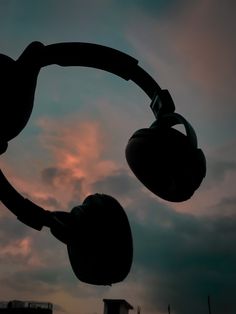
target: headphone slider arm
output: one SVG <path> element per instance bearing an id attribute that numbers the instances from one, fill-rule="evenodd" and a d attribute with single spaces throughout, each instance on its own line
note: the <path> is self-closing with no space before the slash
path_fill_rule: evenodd
<path id="1" fill-rule="evenodd" d="M 45 210 L 28 199 L 24 199 L 24 209 L 17 215 L 17 219 L 28 226 L 39 231 L 42 229 L 45 224 L 45 221 L 47 221 L 47 216 L 49 212 Z"/>
<path id="2" fill-rule="evenodd" d="M 158 119 L 158 116 L 165 114 L 173 113 L 175 110 L 175 106 L 172 98 L 168 90 L 164 89 L 160 90 L 162 91 L 157 91 L 154 96 L 150 105 L 150 107 L 153 112 L 156 119 Z"/>

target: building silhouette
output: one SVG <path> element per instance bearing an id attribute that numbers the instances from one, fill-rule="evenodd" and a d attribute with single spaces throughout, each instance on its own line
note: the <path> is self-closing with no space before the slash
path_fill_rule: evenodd
<path id="1" fill-rule="evenodd" d="M 129 304 L 126 300 L 122 299 L 103 299 L 104 305 L 104 314 L 128 314 L 129 310 L 133 310 L 133 306 Z"/>
<path id="2" fill-rule="evenodd" d="M 32 301 L 10 300 L 12 301 L 6 301 L 0 302 L 0 314 L 53 314 L 53 305 L 52 303 Z M 122 299 L 103 299 L 104 305 L 104 313 L 102 314 L 129 314 L 129 310 L 133 310 L 133 306 L 129 304 L 126 300 Z"/>
<path id="3" fill-rule="evenodd" d="M 52 314 L 53 312 L 53 307 L 52 303 L 42 302 L 29 301 L 11 300 L 13 301 L 5 302 L 0 302 L 0 314 Z"/>

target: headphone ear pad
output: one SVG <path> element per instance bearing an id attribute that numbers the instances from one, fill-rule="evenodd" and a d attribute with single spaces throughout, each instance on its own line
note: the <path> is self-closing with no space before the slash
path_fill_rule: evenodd
<path id="1" fill-rule="evenodd" d="M 126 277 L 131 267 L 133 255 L 132 235 L 128 219 L 124 210 L 117 200 L 110 196 L 102 194 L 95 194 L 89 196 L 84 200 L 83 204 L 72 209 L 71 214 L 73 222 L 71 226 L 73 231 L 73 236 L 67 245 L 69 257 L 74 273 L 81 281 L 92 284 L 101 285 L 110 285 L 113 283 L 121 281 Z"/>
<path id="2" fill-rule="evenodd" d="M 166 200 L 176 202 L 184 201 L 190 198 L 201 183 L 206 171 L 206 163 L 204 155 L 201 150 L 194 147 L 190 139 L 185 135 L 176 129 L 167 127 L 151 127 L 153 128 L 141 129 L 135 132 L 128 142 L 126 149 L 126 159 L 131 169 L 139 180 L 151 191 L 158 196 Z"/>

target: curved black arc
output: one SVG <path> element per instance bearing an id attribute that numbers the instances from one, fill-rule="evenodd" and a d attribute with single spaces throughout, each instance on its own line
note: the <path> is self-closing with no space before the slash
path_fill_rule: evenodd
<path id="1" fill-rule="evenodd" d="M 0 198 L 4 205 L 8 208 L 16 215 L 18 215 L 18 207 L 20 207 L 24 206 L 25 199 L 21 194 L 16 191 L 6 178 L 1 170 L 0 171 Z"/>
<path id="2" fill-rule="evenodd" d="M 25 224 L 37 230 L 41 230 L 45 224 L 48 220 L 48 216 L 49 212 L 25 198 L 18 192 L 15 189 L 6 178 L 0 169 L 0 200 L 12 213 L 16 215 L 19 220 Z"/>
<path id="3" fill-rule="evenodd" d="M 160 92 L 162 91 L 160 87 L 150 75 L 138 65 L 138 61 L 134 58 L 122 52 L 112 48 L 96 44 L 78 42 L 58 43 L 45 46 L 38 42 L 34 42 L 32 48 L 27 47 L 26 49 L 17 61 L 30 67 L 35 64 L 39 68 L 54 64 L 61 66 L 82 66 L 96 68 L 112 73 L 126 80 L 131 80 L 136 84 L 152 99 Z M 4 205 L 24 223 L 40 231 L 44 225 L 48 226 L 48 212 L 24 197 L 13 188 L 0 169 L 0 199 Z"/>
<path id="4" fill-rule="evenodd" d="M 45 46 L 43 50 L 43 56 L 41 56 L 41 65 L 42 67 L 54 64 L 67 67 L 68 66 L 82 66 L 96 68 L 115 74 L 126 80 L 131 80 L 141 88 L 151 99 L 162 90 L 154 79 L 144 70 L 138 65 L 138 60 L 118 50 L 108 47 L 96 44 L 79 42 L 68 42 L 66 43 L 57 43 Z"/>

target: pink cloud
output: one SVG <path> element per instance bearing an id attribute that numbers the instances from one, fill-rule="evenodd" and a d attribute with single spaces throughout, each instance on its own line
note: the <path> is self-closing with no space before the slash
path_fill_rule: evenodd
<path id="1" fill-rule="evenodd" d="M 100 178 L 108 175 L 118 168 L 118 167 L 114 161 L 103 158 L 103 152 L 107 145 L 107 136 L 102 129 L 99 123 L 95 121 L 82 121 L 74 117 L 70 117 L 67 119 L 54 120 L 46 118 L 41 118 L 38 125 L 42 128 L 42 132 L 40 139 L 42 146 L 48 150 L 52 158 L 53 162 L 52 166 L 62 170 L 69 170 L 69 176 L 63 176 L 63 182 L 59 179 L 54 182 L 58 190 L 56 194 L 68 202 L 72 196 L 73 190 L 73 186 L 70 186 L 71 181 L 81 180 L 82 184 L 82 198 L 93 192 L 90 185 Z M 65 188 L 67 192 L 65 194 Z"/>
<path id="2" fill-rule="evenodd" d="M 39 256 L 38 252 L 35 251 L 33 247 L 33 241 L 32 237 L 28 236 L 23 238 L 12 241 L 10 241 L 6 244 L 1 246 L 0 257 L 1 259 L 8 260 L 10 257 L 12 261 L 14 259 L 18 259 L 19 267 L 24 265 L 24 266 L 32 268 L 36 267 L 40 267 L 43 266 L 43 262 Z M 23 263 L 21 262 L 24 261 Z"/>
<path id="3" fill-rule="evenodd" d="M 111 103 L 107 100 L 102 98 L 97 100 L 90 106 L 95 107 L 98 117 L 97 121 L 89 118 L 87 114 L 78 115 L 78 113 L 59 118 L 55 118 L 41 117 L 37 122 L 40 129 L 41 129 L 39 137 L 31 140 L 33 144 L 31 148 L 32 152 L 29 151 L 29 145 L 17 147 L 16 148 L 19 153 L 17 158 L 6 157 L 2 162 L 2 168 L 7 177 L 18 190 L 39 205 L 49 210 L 68 210 L 68 204 L 72 203 L 80 203 L 88 194 L 95 193 L 93 184 L 98 181 L 113 174 L 122 168 L 127 167 L 124 150 L 129 137 L 137 129 L 148 124 L 143 125 L 142 119 L 148 119 L 149 110 L 145 110 L 145 105 L 143 105 L 142 115 L 140 115 L 140 109 L 134 110 L 136 104 L 128 102 L 126 109 L 118 103 Z M 51 170 L 58 172 L 53 177 L 51 181 L 45 181 L 42 174 L 44 170 Z M 12 150 L 14 156 L 14 150 Z"/>
<path id="4" fill-rule="evenodd" d="M 24 256 L 24 257 L 29 255 L 31 251 L 31 240 L 29 237 L 25 237 L 27 238 L 20 239 L 10 243 L 5 246 L 1 248 L 0 255 L 2 257 L 6 255 L 14 256 L 18 256 L 19 255 Z"/>
<path id="5" fill-rule="evenodd" d="M 97 121 L 80 121 L 76 118 L 72 118 L 61 120 L 51 120 L 47 118 L 42 118 L 39 122 L 40 127 L 42 128 L 41 143 L 50 151 L 54 158 L 57 165 L 67 168 L 73 168 L 77 176 L 83 176 L 89 174 L 89 177 L 100 173 L 98 171 L 93 172 L 97 165 L 93 165 L 95 161 L 100 161 L 101 157 L 106 141 L 106 137 Z M 107 165 L 101 166 L 105 173 L 107 168 L 109 173 L 109 170 L 111 162 L 107 160 Z"/>
<path id="6" fill-rule="evenodd" d="M 192 79 L 197 79 L 208 92 L 213 93 L 216 91 L 220 94 L 223 92 L 227 96 L 229 92 L 232 93 L 232 79 L 234 78 L 235 58 L 236 45 L 235 36 L 232 26 L 234 25 L 234 18 L 231 7 L 226 5 L 222 6 L 212 0 L 208 1 L 199 1 L 194 5 L 186 9 L 178 21 L 178 25 L 175 29 L 175 36 L 173 36 L 173 47 L 176 53 L 182 55 L 185 61 Z"/>
<path id="7" fill-rule="evenodd" d="M 109 144 L 109 134 L 105 132 L 97 121 L 82 120 L 76 116 L 58 119 L 41 118 L 38 122 L 41 131 L 39 141 L 39 145 L 45 157 L 45 165 L 43 158 L 40 162 L 35 160 L 33 164 L 29 164 L 26 172 L 21 175 L 21 169 L 18 169 L 17 164 L 13 164 L 6 159 L 1 161 L 1 167 L 9 180 L 19 192 L 23 193 L 38 204 L 49 209 L 55 210 L 55 204 L 50 205 L 49 198 L 56 200 L 66 209 L 69 202 L 76 198 L 80 201 L 89 194 L 93 193 L 91 185 L 99 179 L 107 176 L 119 168 L 116 162 L 108 158 L 104 157 L 104 152 Z M 46 184 L 42 181 L 41 170 L 51 167 L 60 170 L 61 175 L 53 177 L 53 185 Z M 75 182 L 81 182 L 81 187 L 80 192 L 76 197 L 75 192 Z M 32 175 L 28 168 L 32 167 Z M 37 156 L 32 159 L 37 159 Z"/>
<path id="8" fill-rule="evenodd" d="M 196 2 L 185 2 L 185 6 L 170 15 L 169 19 L 151 17 L 142 12 L 138 12 L 143 23 L 137 23 L 137 18 L 131 21 L 127 30 L 127 37 L 138 53 L 140 61 L 144 60 L 161 83 L 166 82 L 182 93 L 186 88 L 186 84 L 190 88 L 194 87 L 205 101 L 200 110 L 206 110 L 210 102 L 215 100 L 214 109 L 214 115 L 218 114 L 221 117 L 231 113 L 235 113 L 235 75 L 234 71 L 236 64 L 235 58 L 236 50 L 234 8 L 235 10 L 235 2 L 228 5 L 222 5 L 211 0 L 205 1 L 201 0 Z M 182 100 L 185 96 L 186 95 L 182 95 Z"/>

